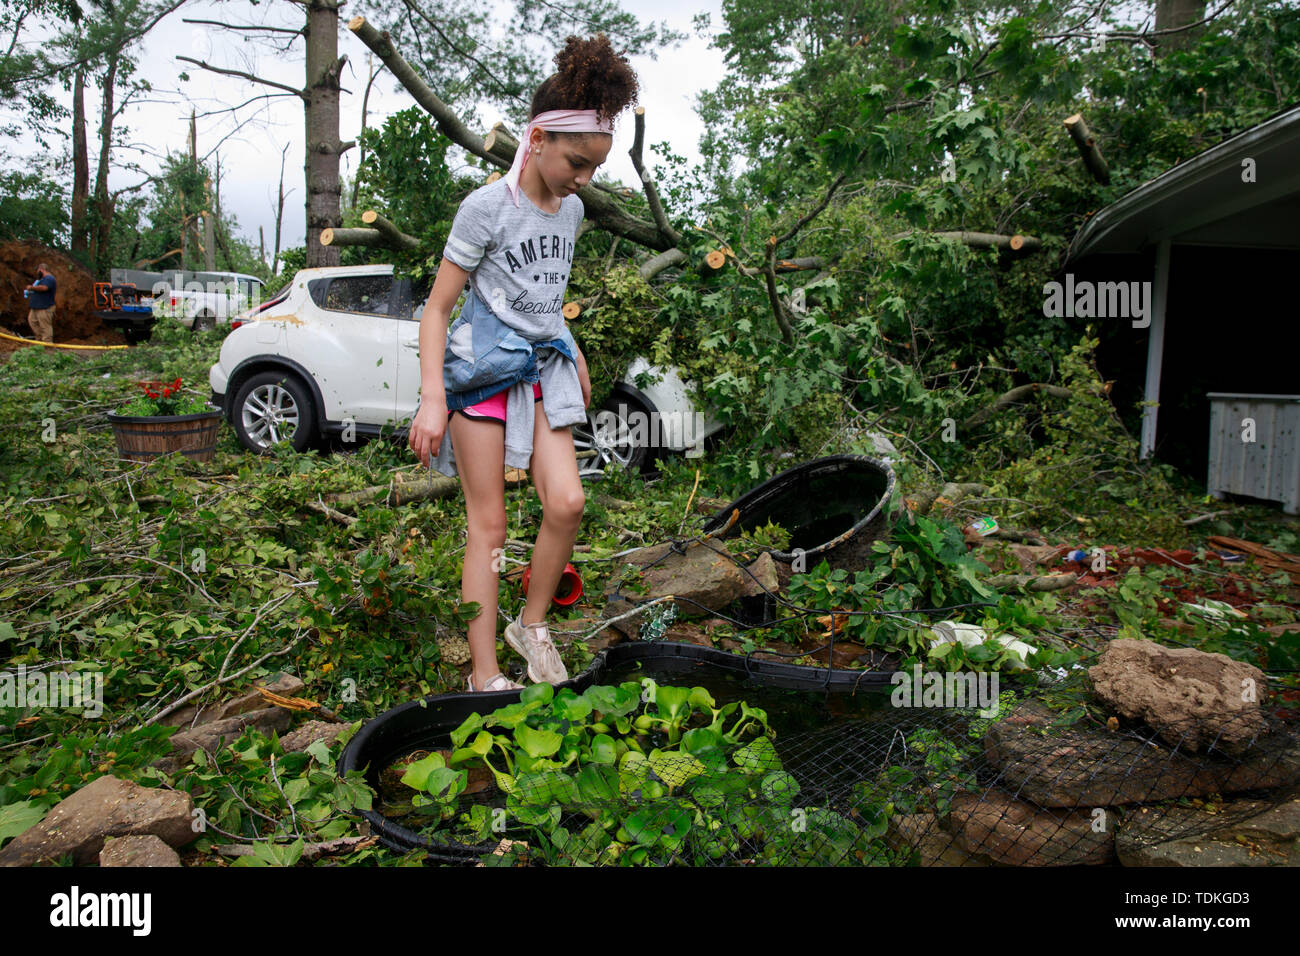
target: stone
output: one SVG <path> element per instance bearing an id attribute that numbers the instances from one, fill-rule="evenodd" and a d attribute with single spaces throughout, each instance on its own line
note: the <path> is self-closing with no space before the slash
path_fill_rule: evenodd
<path id="1" fill-rule="evenodd" d="M 177 852 L 156 836 L 149 834 L 111 838 L 107 840 L 99 855 L 99 862 L 102 867 L 181 867 L 180 857 Z"/>
<path id="2" fill-rule="evenodd" d="M 1269 729 L 1258 700 L 1266 693 L 1267 681 L 1261 669 L 1217 653 L 1208 653 L 1192 648 L 1169 648 L 1150 641 L 1121 639 L 1110 641 L 1097 662 L 1089 671 L 1096 695 L 1121 716 L 1145 721 L 1169 744 L 1192 752 L 1211 746 L 1233 754 L 1241 754 Z"/>
<path id="3" fill-rule="evenodd" d="M 1088 811 L 1045 810 L 991 788 L 982 794 L 960 794 L 953 799 L 944 825 L 954 834 L 956 844 L 961 850 L 1001 865 L 1030 866 L 1102 865 L 1113 861 L 1115 856 L 1115 834 L 1110 826 L 1099 832 L 1095 829 L 1093 815 Z"/>
<path id="4" fill-rule="evenodd" d="M 956 845 L 953 835 L 939 827 L 934 813 L 896 814 L 890 817 L 885 841 L 895 850 L 915 850 L 918 855 L 918 866 L 975 866 L 986 865 Z"/>
<path id="5" fill-rule="evenodd" d="M 299 695 L 305 688 L 305 683 L 294 675 L 281 672 L 268 681 L 259 682 L 246 692 L 216 705 L 208 704 L 203 705 L 191 704 L 164 717 L 158 722 L 168 726 L 182 726 L 213 722 L 267 707 L 267 702 L 257 691 L 257 686 L 261 686 L 279 695 L 289 697 Z"/>
<path id="6" fill-rule="evenodd" d="M 748 597 L 757 597 L 769 592 L 779 591 L 780 583 L 776 567 L 776 563 L 769 552 L 763 552 L 758 558 L 745 568 L 749 573 L 741 572 L 744 580 L 744 589 L 741 596 Z"/>
<path id="7" fill-rule="evenodd" d="M 674 552 L 670 542 L 641 549 L 624 556 L 622 565 L 614 567 L 611 584 L 606 593 L 605 618 L 615 617 L 655 597 L 674 595 L 678 617 L 698 617 L 725 607 L 744 594 L 746 577 L 722 544 L 714 542 L 693 542 L 681 553 Z M 647 594 L 624 593 L 619 590 L 623 564 L 641 568 Z M 613 625 L 630 639 L 639 639 L 642 614 Z"/>
<path id="8" fill-rule="evenodd" d="M 328 748 L 332 746 L 337 737 L 347 728 L 346 724 L 318 721 L 308 721 L 280 739 L 285 753 L 304 751 L 317 741 L 324 742 Z"/>
<path id="9" fill-rule="evenodd" d="M 238 738 L 250 725 L 268 735 L 273 731 L 284 733 L 292 721 L 291 711 L 278 707 L 272 706 L 263 709 L 246 712 L 229 718 L 202 724 L 190 730 L 174 734 L 170 739 L 173 747 L 172 767 L 183 765 L 189 756 L 198 748 L 213 753 L 222 746 Z"/>
<path id="10" fill-rule="evenodd" d="M 1130 867 L 1173 866 L 1300 866 L 1300 801 L 1294 798 L 1278 805 L 1245 800 L 1225 802 L 1211 815 L 1203 809 L 1173 807 L 1162 813 L 1143 807 L 1125 818 L 1118 828 L 1116 848 L 1120 863 Z"/>
<path id="11" fill-rule="evenodd" d="M 105 774 L 61 801 L 38 823 L 15 838 L 0 851 L 0 866 L 26 866 L 54 862 L 70 852 L 78 865 L 95 863 L 108 837 L 152 834 L 171 847 L 185 846 L 199 835 L 192 829 L 193 802 L 188 793 L 157 788 L 148 788 Z"/>
<path id="12" fill-rule="evenodd" d="M 1038 701 L 1022 701 L 1009 716 L 991 726 L 984 737 L 985 759 L 998 773 L 997 785 L 1041 807 L 1103 807 L 1184 797 L 1196 797 L 1294 785 L 1300 778 L 1300 734 L 1278 733 L 1262 739 L 1244 760 L 1214 756 L 1193 757 L 1129 733 L 1114 733 L 1095 727 L 1078 725 L 1048 729 L 1055 715 Z"/>

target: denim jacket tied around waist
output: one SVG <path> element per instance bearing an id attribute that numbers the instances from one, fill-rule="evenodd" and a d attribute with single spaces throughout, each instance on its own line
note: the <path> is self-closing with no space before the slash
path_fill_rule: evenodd
<path id="1" fill-rule="evenodd" d="M 552 429 L 586 422 L 586 411 L 576 367 L 577 345 L 566 326 L 556 338 L 532 342 L 501 320 L 471 289 L 458 315 L 449 328 L 443 363 L 446 404 L 448 411 L 463 409 L 508 389 L 505 443 L 505 465 L 522 469 L 530 468 L 535 413 L 531 384 L 541 383 L 543 412 Z M 443 474 L 457 476 L 448 429 L 432 465 Z"/>

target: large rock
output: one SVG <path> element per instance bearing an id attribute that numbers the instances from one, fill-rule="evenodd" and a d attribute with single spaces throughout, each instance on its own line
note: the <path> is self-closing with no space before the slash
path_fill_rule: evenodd
<path id="1" fill-rule="evenodd" d="M 999 773 L 997 784 L 1042 807 L 1103 807 L 1176 798 L 1289 786 L 1300 780 L 1300 737 L 1294 734 L 1275 734 L 1262 739 L 1244 760 L 1207 756 L 1197 758 L 1159 746 L 1140 737 L 1079 725 L 1049 730 L 1054 714 L 1039 702 L 1023 700 L 1009 716 L 991 726 L 984 739 L 986 761 Z"/>
<path id="2" fill-rule="evenodd" d="M 1169 744 L 1192 752 L 1211 745 L 1228 753 L 1242 753 L 1269 729 L 1258 702 L 1267 689 L 1266 677 L 1258 668 L 1217 653 L 1208 653 L 1192 648 L 1170 648 L 1148 641 L 1124 639 L 1110 641 L 1096 665 L 1088 669 L 1097 695 L 1121 716 L 1145 721 Z"/>
<path id="3" fill-rule="evenodd" d="M 1116 848 L 1121 864 L 1132 867 L 1172 866 L 1300 866 L 1300 799 L 1292 799 L 1275 806 L 1257 801 L 1233 801 L 1222 804 L 1213 815 L 1202 809 L 1173 807 L 1162 813 L 1144 807 L 1129 816 L 1118 828 Z"/>
<path id="4" fill-rule="evenodd" d="M 615 617 L 644 602 L 660 596 L 674 595 L 678 617 L 702 616 L 725 607 L 743 595 L 748 578 L 726 550 L 724 545 L 715 541 L 690 543 L 683 553 L 673 552 L 671 542 L 639 549 L 624 557 L 623 564 L 614 568 L 613 581 L 606 595 L 605 617 Z M 640 569 L 649 593 L 621 592 L 618 585 L 624 564 Z M 638 615 L 614 625 L 630 639 L 638 639 L 643 615 Z"/>
<path id="5" fill-rule="evenodd" d="M 181 863 L 178 853 L 157 837 L 150 834 L 108 838 L 99 855 L 99 862 L 102 867 L 180 867 Z"/>
<path id="6" fill-rule="evenodd" d="M 179 847 L 191 842 L 197 835 L 192 828 L 193 803 L 188 793 L 146 787 L 106 774 L 61 801 L 37 824 L 18 836 L 0 851 L 0 866 L 29 866 L 45 862 L 54 862 L 69 852 L 80 865 L 95 863 L 108 837 L 152 834 L 170 846 Z"/>
<path id="7" fill-rule="evenodd" d="M 256 690 L 260 686 L 282 696 L 296 696 L 306 688 L 304 682 L 292 674 L 280 672 L 268 681 L 260 681 L 248 690 L 232 698 L 217 704 L 190 704 L 162 718 L 159 722 L 168 726 L 182 726 L 213 722 L 256 710 L 265 709 L 268 701 Z"/>
<path id="8" fill-rule="evenodd" d="M 991 788 L 982 794 L 961 794 L 953 799 L 945 825 L 954 835 L 957 846 L 963 851 L 997 864 L 1023 866 L 1101 865 L 1113 861 L 1115 852 L 1115 834 L 1112 826 L 1094 827 L 1094 815 L 1087 811 L 1044 810 Z"/>

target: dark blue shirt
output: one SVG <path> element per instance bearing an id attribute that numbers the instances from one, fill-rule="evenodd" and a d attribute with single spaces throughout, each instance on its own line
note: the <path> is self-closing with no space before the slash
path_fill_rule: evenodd
<path id="1" fill-rule="evenodd" d="M 47 274 L 42 278 L 36 279 L 33 284 L 46 288 L 49 292 L 32 291 L 29 301 L 29 307 L 34 310 L 41 310 L 54 307 L 57 284 L 55 278 L 52 274 Z"/>

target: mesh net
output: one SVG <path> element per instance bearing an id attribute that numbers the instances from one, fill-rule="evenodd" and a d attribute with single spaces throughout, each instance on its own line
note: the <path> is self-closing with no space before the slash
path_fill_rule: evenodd
<path id="1" fill-rule="evenodd" d="M 737 705 L 722 722 L 720 742 L 707 734 L 709 708 L 678 735 L 651 732 L 658 746 L 630 759 L 594 743 L 570 768 L 523 771 L 503 780 L 495 751 L 488 757 L 498 774 L 471 758 L 462 790 L 451 768 L 429 778 L 429 804 L 402 821 L 409 828 L 422 813 L 440 818 L 423 828 L 433 859 L 494 864 L 607 865 L 1106 865 L 1156 843 L 1215 836 L 1287 799 L 1300 778 L 1300 741 L 1294 724 L 1265 709 L 1218 722 L 1207 746 L 1205 725 L 1100 727 L 1087 718 L 1067 725 L 1035 689 L 1004 692 L 993 708 L 890 707 L 879 693 L 868 711 L 842 715 L 812 730 L 779 732 L 745 716 L 749 705 Z M 556 742 L 514 730 L 514 737 L 543 753 Z M 478 733 L 512 733 L 499 726 L 472 731 L 459 742 L 473 748 Z M 657 712 L 643 704 L 626 718 Z M 453 756 L 452 747 L 431 759 L 434 764 Z"/>

